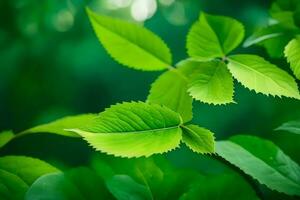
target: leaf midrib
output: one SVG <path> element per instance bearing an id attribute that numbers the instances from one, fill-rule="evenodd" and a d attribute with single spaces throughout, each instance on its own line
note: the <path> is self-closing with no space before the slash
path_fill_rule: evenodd
<path id="1" fill-rule="evenodd" d="M 90 132 L 79 129 L 65 129 L 63 130 L 75 132 L 81 134 L 79 133 L 86 134 L 140 134 L 145 133 L 150 131 L 155 132 L 164 131 L 174 129 L 180 128 L 181 124 L 180 124 L 176 126 L 167 127 L 163 128 L 151 129 L 139 131 L 132 131 L 116 132 Z"/>

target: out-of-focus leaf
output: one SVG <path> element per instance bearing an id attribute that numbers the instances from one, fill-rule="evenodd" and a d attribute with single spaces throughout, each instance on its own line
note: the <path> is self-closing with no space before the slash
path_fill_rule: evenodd
<path id="1" fill-rule="evenodd" d="M 183 122 L 179 114 L 166 107 L 155 104 L 150 104 L 142 102 L 126 102 L 114 105 L 107 109 L 94 119 L 92 123 L 81 129 L 70 129 L 83 137 L 91 146 L 100 151 L 117 156 L 126 157 L 136 157 L 145 156 L 147 157 L 156 153 L 163 153 L 171 150 L 175 148 L 180 144 L 181 137 L 181 130 L 180 126 Z"/>
<path id="2" fill-rule="evenodd" d="M 7 200 L 22 200 L 24 199 L 24 195 L 29 187 L 27 183 L 25 182 L 20 178 L 12 173 L 8 172 L 4 170 L 0 169 L 0 199 Z"/>
<path id="3" fill-rule="evenodd" d="M 190 189 L 184 194 L 181 196 L 180 200 L 191 200 L 195 199 L 208 200 L 225 200 L 230 199 L 253 200 L 259 200 L 254 191 L 248 183 L 241 177 L 234 173 L 224 173 L 226 174 L 212 175 L 208 176 L 199 178 L 195 183 L 191 185 Z"/>
<path id="4" fill-rule="evenodd" d="M 106 184 L 111 193 L 119 200 L 126 200 L 130 199 L 135 200 L 149 200 L 153 199 L 151 192 L 145 185 L 139 184 L 130 177 L 131 176 L 125 175 L 115 175 L 107 181 Z"/>
<path id="5" fill-rule="evenodd" d="M 280 96 L 278 97 L 284 96 L 293 98 L 300 99 L 300 97 L 297 84 L 293 77 L 283 70 L 272 64 L 267 61 L 261 57 L 254 55 L 234 55 L 229 57 L 229 62 L 228 67 L 233 76 L 243 85 L 251 90 L 253 90 L 257 93 L 261 93 L 267 95 Z"/>
<path id="6" fill-rule="evenodd" d="M 4 131 L 0 133 L 0 148 L 4 146 L 11 140 L 14 138 L 14 133 L 11 131 Z"/>
<path id="7" fill-rule="evenodd" d="M 87 9 L 87 12 L 93 27 L 98 38 L 111 57 L 120 63 L 129 67 L 141 70 L 145 70 L 150 71 L 167 69 L 171 65 L 172 61 L 172 56 L 169 49 L 165 43 L 156 35 L 148 30 L 136 24 L 130 23 L 122 20 L 96 14 L 89 9 Z"/>
<path id="8" fill-rule="evenodd" d="M 190 121 L 192 118 L 192 98 L 187 92 L 187 87 L 188 79 L 183 75 L 177 69 L 173 69 L 164 73 L 156 79 L 154 83 L 152 84 L 151 89 L 147 98 L 147 102 L 159 104 L 164 105 L 175 111 L 180 114 L 184 122 Z"/>
<path id="9" fill-rule="evenodd" d="M 99 176 L 104 178 L 108 183 L 115 175 L 127 175 L 125 179 L 132 182 L 131 186 L 138 184 L 138 188 L 143 189 L 140 191 L 145 191 L 144 186 L 149 191 L 152 199 L 177 199 L 186 191 L 187 191 L 191 183 L 192 183 L 200 176 L 197 172 L 186 170 L 179 170 L 174 168 L 161 156 L 153 156 L 149 158 L 126 159 L 118 158 L 110 159 L 112 158 L 105 158 L 98 156 L 92 160 L 92 168 L 96 171 Z M 126 187 L 122 183 L 122 188 Z M 125 184 L 128 181 L 124 181 Z M 126 191 L 130 191 L 127 188 Z"/>
<path id="10" fill-rule="evenodd" d="M 21 178 L 23 180 L 29 185 L 33 183 L 36 179 L 44 174 L 54 172 L 58 172 L 59 170 L 51 165 L 41 160 L 34 158 L 23 156 L 7 156 L 3 157 L 0 157 L 0 169 L 1 169 L 14 174 Z"/>
<path id="11" fill-rule="evenodd" d="M 291 68 L 295 76 L 299 79 L 300 79 L 300 36 L 299 38 L 291 40 L 285 48 L 284 52 L 287 59 L 291 66 Z"/>
<path id="12" fill-rule="evenodd" d="M 216 150 L 217 154 L 225 159 L 232 164 L 236 166 L 252 177 L 268 187 L 273 190 L 285 193 L 289 195 L 296 195 L 300 196 L 300 169 L 299 165 L 292 160 L 274 144 L 272 142 L 253 136 L 235 136 L 231 138 L 227 141 L 221 141 L 217 142 L 216 146 Z"/>
<path id="13" fill-rule="evenodd" d="M 223 57 L 234 49 L 239 45 L 242 40 L 244 36 L 244 29 L 242 24 L 236 20 L 232 18 L 221 16 L 217 16 L 209 15 L 202 13 L 200 16 L 198 21 L 193 25 L 188 34 L 187 39 L 187 48 L 189 56 L 199 60 L 204 61 L 210 60 L 217 57 Z"/>
<path id="14" fill-rule="evenodd" d="M 3 157 L 0 157 L 0 199 L 7 199 L 18 200 L 24 199 L 24 195 L 28 188 L 36 179 L 45 174 L 54 172 L 58 172 L 59 170 L 47 163 L 38 159 L 22 156 L 7 156 Z"/>
<path id="15" fill-rule="evenodd" d="M 300 4 L 299 0 L 276 0 L 272 5 L 270 11 L 271 16 L 278 21 L 283 25 L 289 28 L 296 28 L 295 23 L 293 18 L 294 12 L 295 12 L 300 8 Z"/>
<path id="16" fill-rule="evenodd" d="M 290 121 L 288 122 L 282 124 L 282 125 L 275 129 L 277 131 L 284 131 L 296 134 L 300 134 L 300 121 Z"/>
<path id="17" fill-rule="evenodd" d="M 89 169 L 84 167 L 79 167 L 66 172 L 53 173 L 45 175 L 36 180 L 29 189 L 26 195 L 26 200 L 40 199 L 55 200 L 69 200 L 73 199 L 80 200 L 88 200 L 109 199 L 113 199 L 112 195 L 109 193 L 100 177 L 97 176 L 93 171 Z"/>
<path id="18" fill-rule="evenodd" d="M 280 36 L 284 34 L 286 30 L 284 28 L 277 24 L 269 26 L 260 29 L 256 31 L 248 38 L 247 38 L 243 44 L 243 47 L 247 47 L 251 46 L 255 44 L 258 44 L 267 40 L 275 38 L 276 39 Z"/>
<path id="19" fill-rule="evenodd" d="M 69 129 L 78 128 L 90 123 L 97 115 L 95 114 L 81 114 L 83 115 L 71 116 L 65 117 L 46 124 L 39 125 L 35 127 L 29 129 L 17 134 L 17 138 L 18 137 L 29 134 L 40 133 L 50 133 L 71 137 L 80 137 L 79 135 L 73 132 L 67 131 L 64 129 Z"/>

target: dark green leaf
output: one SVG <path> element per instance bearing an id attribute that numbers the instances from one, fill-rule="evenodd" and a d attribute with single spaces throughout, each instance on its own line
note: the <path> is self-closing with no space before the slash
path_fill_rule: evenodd
<path id="1" fill-rule="evenodd" d="M 225 159 L 242 170 L 247 174 L 258 180 L 260 183 L 265 185 L 271 189 L 291 195 L 300 195 L 300 169 L 299 165 L 292 160 L 274 144 L 272 142 L 252 136 L 235 136 L 231 138 L 227 141 L 221 141 L 217 142 L 216 147 L 216 153 Z"/>

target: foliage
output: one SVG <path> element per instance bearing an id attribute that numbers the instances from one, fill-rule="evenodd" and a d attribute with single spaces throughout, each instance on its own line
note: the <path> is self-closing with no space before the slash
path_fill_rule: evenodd
<path id="1" fill-rule="evenodd" d="M 234 172 L 229 171 L 219 176 L 208 175 L 204 176 L 195 171 L 182 170 L 174 168 L 162 157 L 153 157 L 149 159 L 133 159 L 129 160 L 119 159 L 110 160 L 106 157 L 98 156 L 92 159 L 91 164 L 87 167 L 82 167 L 71 169 L 63 173 L 61 172 L 48 174 L 41 177 L 35 181 L 26 194 L 26 199 L 49 199 L 56 198 L 64 200 L 71 199 L 111 199 L 125 200 L 126 199 L 166 199 L 197 199 L 201 194 L 201 199 L 208 199 L 221 197 L 232 198 L 238 196 L 244 199 L 257 199 L 256 194 L 247 182 Z M 238 183 L 238 189 L 231 184 L 232 180 Z M 220 189 L 218 193 L 214 192 L 216 188 Z M 204 192 L 198 192 L 203 189 Z"/>
<path id="2" fill-rule="evenodd" d="M 244 38 L 244 25 L 231 17 L 210 15 L 202 12 L 187 34 L 186 46 L 188 57 L 174 65 L 170 49 L 161 38 L 141 25 L 99 14 L 87 8 L 86 12 L 97 37 L 104 48 L 115 61 L 130 68 L 145 71 L 164 71 L 153 83 L 146 101 L 137 101 L 118 103 L 97 114 L 87 114 L 65 117 L 52 122 L 34 127 L 16 134 L 11 131 L 0 132 L 0 148 L 4 148 L 8 143 L 17 138 L 33 134 L 46 133 L 82 139 L 97 151 L 108 154 L 94 157 L 88 165 L 61 171 L 46 162 L 33 158 L 21 156 L 6 156 L 0 158 L 0 197 L 4 199 L 91 199 L 193 199 L 259 199 L 256 184 L 252 178 L 268 188 L 292 196 L 300 196 L 300 166 L 271 141 L 254 136 L 239 135 L 215 142 L 214 134 L 209 130 L 192 123 L 193 117 L 193 99 L 207 104 L 218 105 L 236 103 L 234 99 L 235 88 L 234 79 L 250 90 L 269 96 L 288 97 L 300 100 L 297 82 L 292 75 L 261 56 L 250 53 L 245 54 L 238 48 Z M 293 73 L 299 79 L 300 60 L 299 21 L 300 3 L 296 0 L 277 0 L 271 7 L 270 14 L 276 23 L 260 29 L 244 42 L 244 48 L 258 43 L 266 48 L 271 57 L 286 57 Z M 236 173 L 226 168 L 226 172 L 217 174 L 202 174 L 195 170 L 183 170 L 173 167 L 161 156 L 153 154 L 163 154 L 180 146 L 181 142 L 198 155 L 205 154 L 211 159 L 216 159 L 236 170 Z M 284 124 L 276 129 L 299 134 L 299 122 L 293 121 Z"/>

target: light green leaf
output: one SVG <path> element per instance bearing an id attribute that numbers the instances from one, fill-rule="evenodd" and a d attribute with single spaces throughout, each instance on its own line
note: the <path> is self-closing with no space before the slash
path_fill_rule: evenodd
<path id="1" fill-rule="evenodd" d="M 68 171 L 64 173 L 61 172 L 57 173 L 53 173 L 45 175 L 36 180 L 33 184 L 29 189 L 26 195 L 26 200 L 40 199 L 55 200 L 69 200 L 73 199 L 80 200 L 88 200 L 109 199 L 113 199 L 112 195 L 108 192 L 101 178 L 96 175 L 93 171 L 89 169 L 84 167 L 80 167 Z"/>
<path id="2" fill-rule="evenodd" d="M 260 183 L 265 185 L 271 189 L 291 195 L 300 195 L 300 168 L 297 163 L 292 160 L 274 144 L 272 142 L 252 136 L 241 136 L 235 136 L 231 138 L 227 141 L 221 141 L 217 142 L 216 146 L 216 150 L 217 154 L 224 158 L 232 164 L 238 167 L 242 170 L 247 174 L 258 180 Z"/>
<path id="3" fill-rule="evenodd" d="M 236 20 L 228 17 L 221 16 L 217 16 L 209 15 L 202 13 L 199 19 L 192 27 L 188 34 L 187 39 L 187 47 L 189 56 L 204 61 L 210 60 L 217 57 L 223 57 L 234 49 L 239 45 L 242 40 L 244 36 L 244 29 L 242 24 Z"/>
<path id="4" fill-rule="evenodd" d="M 284 131 L 296 134 L 300 134 L 300 122 L 299 120 L 297 121 L 290 121 L 282 124 L 282 125 L 275 129 L 277 131 Z"/>
<path id="5" fill-rule="evenodd" d="M 4 131 L 0 133 L 0 148 L 4 146 L 11 140 L 14 138 L 14 133 L 11 131 Z"/>
<path id="6" fill-rule="evenodd" d="M 188 80 L 181 72 L 176 69 L 174 69 L 164 73 L 157 79 L 155 81 L 152 85 L 146 102 L 154 103 L 166 106 L 180 114 L 184 122 L 190 121 L 192 118 L 192 98 L 187 92 L 187 86 Z"/>
<path id="7" fill-rule="evenodd" d="M 182 139 L 185 144 L 193 151 L 199 153 L 214 153 L 215 151 L 215 146 L 214 137 L 212 132 L 204 128 L 200 127 L 196 125 L 185 125 L 187 126 L 182 126 L 183 134 Z"/>
<path id="8" fill-rule="evenodd" d="M 182 136 L 180 126 L 183 122 L 179 114 L 166 107 L 155 104 L 151 104 L 140 102 L 133 102 L 129 103 L 125 102 L 125 103 L 114 105 L 107 109 L 94 119 L 92 123 L 83 128 L 70 130 L 75 132 L 83 137 L 91 146 L 100 151 L 117 156 L 126 157 L 132 157 L 149 156 L 156 153 L 163 153 L 171 150 L 175 148 L 179 145 Z"/>
<path id="9" fill-rule="evenodd" d="M 192 184 L 189 190 L 181 196 L 180 200 L 194 200 L 198 199 L 205 200 L 231 200 L 235 199 L 246 200 L 259 200 L 254 191 L 248 183 L 240 176 L 234 173 L 223 173 L 221 174 L 208 176 L 199 178 L 199 180 Z"/>
<path id="10" fill-rule="evenodd" d="M 192 97 L 205 103 L 210 103 L 215 105 L 220 104 L 224 104 L 233 102 L 233 96 L 234 92 L 233 79 L 224 62 L 218 61 L 213 61 L 209 62 L 199 62 L 196 70 L 191 77 L 188 86 L 188 91 Z"/>
<path id="11" fill-rule="evenodd" d="M 253 90 L 258 93 L 262 93 L 267 95 L 292 97 L 293 98 L 300 99 L 300 97 L 297 84 L 292 76 L 291 76 L 286 72 L 272 64 L 260 57 L 255 55 L 235 55 L 229 57 L 229 62 L 228 67 L 233 76 L 243 85 L 251 90 Z"/>
<path id="12" fill-rule="evenodd" d="M 28 157 L 22 156 L 6 156 L 4 157 L 0 157 L 0 199 L 7 199 L 18 200 L 24 199 L 25 193 L 30 185 L 39 177 L 47 173 L 57 172 L 59 170 L 47 163 L 40 160 Z"/>
<path id="13" fill-rule="evenodd" d="M 285 48 L 284 53 L 287 59 L 291 66 L 291 68 L 295 76 L 299 79 L 300 79 L 300 38 L 295 39 L 291 40 Z"/>
<path id="14" fill-rule="evenodd" d="M 66 131 L 65 129 L 79 128 L 91 122 L 97 115 L 95 114 L 81 114 L 83 115 L 70 116 L 59 119 L 52 122 L 34 127 L 24 131 L 17 135 L 18 137 L 29 134 L 40 133 L 50 133 L 71 137 L 80 137 L 79 135 L 73 132 Z"/>
<path id="15" fill-rule="evenodd" d="M 87 9 L 87 12 L 95 32 L 98 38 L 111 57 L 120 63 L 129 67 L 137 69 L 150 71 L 167 69 L 171 65 L 172 61 L 172 57 L 169 49 L 165 43 L 157 36 L 153 33 L 146 29 L 136 24 L 131 23 L 117 19 L 106 16 L 99 15 L 93 12 L 89 9 Z"/>

